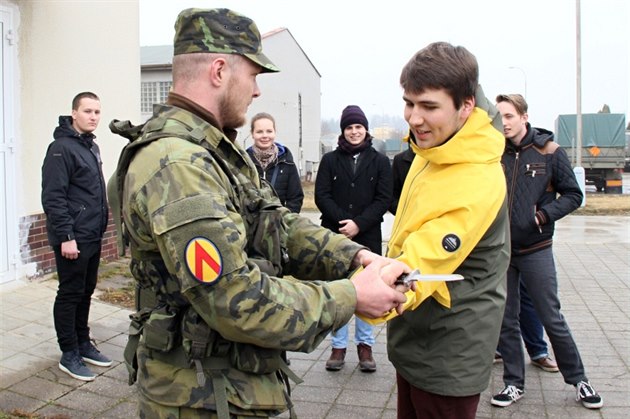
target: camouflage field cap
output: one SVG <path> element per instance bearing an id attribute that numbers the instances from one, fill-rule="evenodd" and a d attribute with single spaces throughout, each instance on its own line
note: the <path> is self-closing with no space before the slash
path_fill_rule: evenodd
<path id="1" fill-rule="evenodd" d="M 193 53 L 218 53 L 243 55 L 262 67 L 262 72 L 276 72 L 281 71 L 262 52 L 261 36 L 256 25 L 251 19 L 231 10 L 225 8 L 209 9 L 189 8 L 184 10 L 179 14 L 175 24 L 174 49 L 174 55 Z"/>

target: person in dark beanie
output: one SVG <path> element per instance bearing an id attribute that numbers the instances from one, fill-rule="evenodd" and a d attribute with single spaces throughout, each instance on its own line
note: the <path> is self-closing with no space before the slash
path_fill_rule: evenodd
<path id="1" fill-rule="evenodd" d="M 340 233 L 358 243 L 367 247 L 374 253 L 381 254 L 382 250 L 381 222 L 392 200 L 392 177 L 389 159 L 372 147 L 372 136 L 368 133 L 369 125 L 367 118 L 359 106 L 350 105 L 343 110 L 340 121 L 341 134 L 338 139 L 338 147 L 322 157 L 315 183 L 315 202 L 321 213 L 321 225 L 335 232 Z M 355 339 L 357 346 L 360 370 L 366 372 L 376 371 L 376 364 L 372 355 L 372 347 L 374 343 L 373 326 L 356 317 L 355 324 Z M 348 340 L 348 325 L 333 331 L 332 352 L 325 369 L 332 371 L 337 371 L 343 368 Z"/>

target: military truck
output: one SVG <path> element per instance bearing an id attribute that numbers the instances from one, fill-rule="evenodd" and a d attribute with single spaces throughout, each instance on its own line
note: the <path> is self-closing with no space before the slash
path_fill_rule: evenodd
<path id="1" fill-rule="evenodd" d="M 622 175 L 625 163 L 625 149 L 626 145 L 625 130 L 625 114 L 605 113 L 594 113 L 592 114 L 582 114 L 582 146 L 580 150 L 576 149 L 577 114 L 558 115 L 555 125 L 555 141 L 565 149 L 573 166 L 577 164 L 577 153 L 581 152 L 582 166 L 585 170 L 586 184 L 595 186 L 598 191 L 604 191 L 608 193 L 622 193 Z"/>

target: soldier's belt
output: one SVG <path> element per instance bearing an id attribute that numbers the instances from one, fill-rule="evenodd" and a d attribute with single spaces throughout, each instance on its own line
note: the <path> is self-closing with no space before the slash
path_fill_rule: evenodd
<path id="1" fill-rule="evenodd" d="M 174 366 L 179 368 L 183 368 L 187 369 L 194 368 L 194 364 L 187 357 L 182 346 L 180 346 L 166 353 L 148 349 L 151 358 Z M 211 356 L 199 360 L 204 368 L 211 371 L 226 371 L 232 367 L 228 358 L 229 357 Z"/>
<path id="2" fill-rule="evenodd" d="M 202 388 L 205 384 L 205 378 L 199 368 L 200 366 L 205 370 L 209 370 L 213 385 L 216 411 L 219 419 L 230 419 L 229 406 L 227 396 L 227 381 L 223 372 L 228 370 L 231 366 L 228 357 L 209 357 L 199 360 L 193 360 L 194 362 L 189 361 L 182 347 L 180 346 L 166 353 L 162 353 L 158 351 L 148 349 L 151 357 L 156 360 L 181 368 L 192 368 L 196 367 L 198 369 L 197 374 L 198 383 Z"/>

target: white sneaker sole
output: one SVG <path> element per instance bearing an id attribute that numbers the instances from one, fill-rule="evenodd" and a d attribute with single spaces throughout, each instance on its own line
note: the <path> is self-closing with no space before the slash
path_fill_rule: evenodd
<path id="1" fill-rule="evenodd" d="M 515 402 L 517 400 L 503 401 L 498 401 L 493 399 L 492 398 L 491 403 L 494 406 L 501 407 L 505 407 L 509 406 Z"/>
<path id="2" fill-rule="evenodd" d="M 513 399 L 506 401 L 495 400 L 493 397 L 491 400 L 491 404 L 494 406 L 501 407 L 505 407 L 509 406 L 519 400 L 523 397 L 523 394 L 521 395 L 515 399 Z"/>
<path id="3" fill-rule="evenodd" d="M 91 359 L 86 357 L 82 357 L 83 361 L 90 364 L 101 367 L 108 367 L 112 365 L 112 361 L 111 360 L 106 362 L 99 361 Z"/>
<path id="4" fill-rule="evenodd" d="M 67 368 L 60 363 L 59 362 L 58 366 L 60 370 L 66 373 L 72 377 L 79 380 L 88 382 L 92 381 L 96 378 L 95 374 L 94 376 L 83 376 L 75 374 L 72 372 Z"/>
<path id="5" fill-rule="evenodd" d="M 596 403 L 592 403 L 586 402 L 582 400 L 579 400 L 585 408 L 590 409 L 598 409 L 602 407 L 603 407 L 603 398 L 600 402 Z"/>

